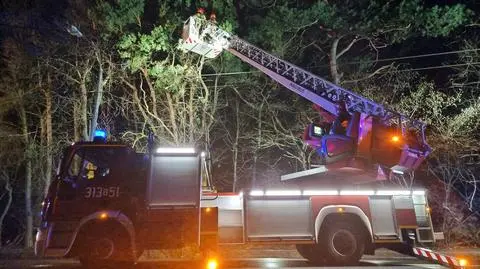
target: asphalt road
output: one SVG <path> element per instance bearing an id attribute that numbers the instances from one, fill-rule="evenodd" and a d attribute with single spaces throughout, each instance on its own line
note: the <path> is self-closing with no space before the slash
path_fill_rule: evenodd
<path id="1" fill-rule="evenodd" d="M 261 258 L 254 259 L 243 259 L 223 261 L 218 268 L 223 269 L 233 268 L 237 269 L 252 268 L 260 269 L 287 268 L 299 268 L 304 269 L 323 268 L 321 267 L 314 267 L 302 259 Z M 402 269 L 409 268 L 413 269 L 424 268 L 446 268 L 439 265 L 431 264 L 412 258 L 369 259 L 363 259 L 358 266 L 346 267 L 325 267 L 328 268 L 359 268 L 363 269 L 374 268 L 387 268 Z M 0 263 L 0 268 L 27 268 L 36 269 L 40 268 L 57 269 L 81 269 L 82 267 L 79 263 L 73 260 L 2 260 Z M 182 261 L 158 262 L 149 261 L 147 262 L 140 262 L 131 269 L 156 269 L 160 268 L 175 269 L 190 269 L 197 268 L 201 269 L 206 268 L 200 264 Z"/>

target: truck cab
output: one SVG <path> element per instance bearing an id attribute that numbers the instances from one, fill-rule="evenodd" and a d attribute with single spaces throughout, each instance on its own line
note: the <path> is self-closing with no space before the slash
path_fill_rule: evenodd
<path id="1" fill-rule="evenodd" d="M 77 142 L 65 148 L 55 177 L 50 186 L 42 206 L 40 230 L 37 234 L 36 249 L 37 254 L 44 256 L 71 256 L 77 249 L 78 245 L 74 244 L 76 237 L 83 237 L 81 227 L 85 228 L 89 225 L 93 227 L 97 221 L 112 222 L 106 226 L 117 226 L 127 233 L 134 233 L 134 224 L 137 220 L 136 214 L 141 206 L 141 202 L 144 198 L 143 191 L 145 184 L 146 167 L 143 155 L 135 153 L 134 149 L 119 143 Z M 95 250 L 97 255 L 108 255 L 108 253 L 102 253 L 102 249 L 109 251 L 108 242 L 98 242 L 102 246 Z M 115 224 L 113 219 L 120 220 Z"/>
<path id="2" fill-rule="evenodd" d="M 167 249 L 190 245 L 200 247 L 200 203 L 202 186 L 200 153 L 194 150 L 187 152 L 177 152 L 169 150 L 158 150 L 147 154 L 137 153 L 130 147 L 124 144 L 112 142 L 95 141 L 75 143 L 65 148 L 55 177 L 44 200 L 41 215 L 41 224 L 37 234 L 35 249 L 37 255 L 44 257 L 78 257 L 83 265 L 94 267 L 117 263 L 133 263 L 145 249 Z M 203 218 L 204 223 L 209 218 Z"/>

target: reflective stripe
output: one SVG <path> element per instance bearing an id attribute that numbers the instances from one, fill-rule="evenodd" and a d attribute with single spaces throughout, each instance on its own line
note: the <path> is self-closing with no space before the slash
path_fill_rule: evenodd
<path id="1" fill-rule="evenodd" d="M 328 195 L 365 195 L 392 196 L 410 198 L 412 194 L 417 196 L 426 194 L 424 190 L 416 190 L 412 192 L 408 190 L 350 190 L 346 190 L 324 189 L 326 190 L 318 189 L 312 190 L 252 190 L 250 193 L 251 196 L 264 196 L 262 195 L 273 196 L 285 195 L 288 196 L 299 196 L 303 195 L 305 196 Z M 232 195 L 219 193 L 217 194 L 207 194 L 210 195 Z M 408 208 L 411 208 L 410 202 Z"/>
<path id="2" fill-rule="evenodd" d="M 265 193 L 266 196 L 299 196 L 301 195 L 301 191 L 299 190 L 267 190 Z"/>
<path id="3" fill-rule="evenodd" d="M 437 253 L 431 250 L 422 248 L 413 248 L 413 253 L 418 256 L 431 260 L 438 263 L 456 268 L 461 268 L 460 265 L 459 261 L 455 257 L 451 256 L 449 256 Z"/>
<path id="4" fill-rule="evenodd" d="M 372 190 L 341 190 L 340 193 L 340 195 L 374 195 L 374 191 Z"/>
<path id="5" fill-rule="evenodd" d="M 303 190 L 303 195 L 306 196 L 324 195 L 338 195 L 338 191 L 336 190 L 305 190 L 304 192 Z"/>
<path id="6" fill-rule="evenodd" d="M 251 196 L 263 196 L 264 194 L 265 193 L 261 190 L 252 190 L 250 193 Z"/>
<path id="7" fill-rule="evenodd" d="M 446 257 L 442 255 L 439 255 L 441 259 L 443 262 L 448 263 L 448 261 Z"/>
<path id="8" fill-rule="evenodd" d="M 376 195 L 409 195 L 412 193 L 408 190 L 377 190 L 376 193 Z"/>

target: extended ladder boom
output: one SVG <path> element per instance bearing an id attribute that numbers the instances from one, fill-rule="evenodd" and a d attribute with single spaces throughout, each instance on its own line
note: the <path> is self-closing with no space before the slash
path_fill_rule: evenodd
<path id="1" fill-rule="evenodd" d="M 213 58 L 219 55 L 221 51 L 226 50 L 238 57 L 243 61 L 255 67 L 288 89 L 312 102 L 331 114 L 341 118 L 341 105 L 358 122 L 359 118 L 355 114 L 363 115 L 360 121 L 372 125 L 372 121 L 365 118 L 370 116 L 385 126 L 391 126 L 401 131 L 402 136 L 406 136 L 407 131 L 413 128 L 419 136 L 420 140 L 415 146 L 404 144 L 403 153 L 400 158 L 405 165 L 399 165 L 410 170 L 415 169 L 431 151 L 424 137 L 425 124 L 417 120 L 410 119 L 404 115 L 386 108 L 382 105 L 348 90 L 344 89 L 297 66 L 281 59 L 221 29 L 213 23 L 192 15 L 185 23 L 183 33 L 183 39 L 180 43 L 180 48 L 186 51 L 192 51 L 209 58 Z M 352 127 L 346 135 L 355 140 L 363 140 L 362 135 L 367 135 L 358 123 Z M 320 153 L 324 155 L 332 155 L 327 152 L 328 137 L 317 143 Z M 363 145 L 358 144 L 357 150 L 371 148 L 373 144 Z M 374 155 L 378 157 L 389 152 L 377 151 Z M 358 129 L 352 132 L 351 129 Z"/>
<path id="2" fill-rule="evenodd" d="M 345 102 L 346 107 L 349 112 L 358 112 L 382 118 L 387 122 L 402 120 L 401 122 L 408 121 L 410 126 L 422 129 L 424 125 L 422 122 L 408 119 L 407 117 L 391 110 L 387 109 L 383 106 L 348 90 L 342 88 L 295 65 L 281 59 L 235 36 L 230 39 L 230 46 L 228 50 L 239 58 L 260 70 L 282 85 L 323 108 L 332 114 L 337 116 L 338 110 L 336 104 L 342 100 Z"/>

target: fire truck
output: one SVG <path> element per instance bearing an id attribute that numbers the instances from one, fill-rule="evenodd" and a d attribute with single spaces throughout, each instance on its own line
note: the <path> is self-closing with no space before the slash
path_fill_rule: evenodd
<path id="1" fill-rule="evenodd" d="M 321 113 L 334 120 L 328 129 L 323 125 L 311 124 L 305 128 L 304 140 L 315 149 L 322 165 L 309 170 L 292 173 L 281 177 L 285 183 L 282 189 L 248 188 L 239 193 L 218 193 L 212 189 L 205 164 L 205 154 L 194 148 L 172 147 L 154 148 L 150 141 L 148 153 L 137 153 L 128 145 L 107 141 L 105 132 L 96 131 L 94 141 L 75 143 L 65 148 L 56 174 L 43 203 L 41 224 L 37 232 L 35 248 L 38 257 L 77 257 L 86 266 L 136 262 L 144 250 L 178 248 L 191 245 L 198 249 L 210 269 L 216 268 L 216 249 L 218 245 L 244 243 L 273 244 L 295 244 L 299 253 L 310 262 L 321 264 L 344 265 L 356 264 L 364 254 L 374 254 L 377 248 L 385 247 L 406 254 L 415 255 L 425 250 L 416 248 L 433 244 L 439 235 L 433 229 L 425 190 L 378 183 L 379 174 L 383 175 L 383 182 L 401 182 L 420 165 L 431 150 L 425 140 L 423 123 L 388 109 L 351 91 L 342 88 L 258 48 L 203 19 L 193 16 L 185 22 L 179 48 L 211 59 L 226 50 L 267 75 L 288 89 L 314 103 Z"/>

